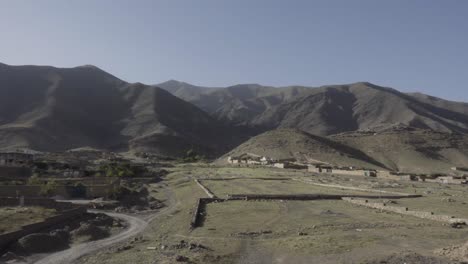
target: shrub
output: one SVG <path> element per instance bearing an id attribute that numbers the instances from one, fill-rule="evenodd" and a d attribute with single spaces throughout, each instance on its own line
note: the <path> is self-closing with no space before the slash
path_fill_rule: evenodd
<path id="1" fill-rule="evenodd" d="M 197 162 L 203 160 L 204 160 L 204 156 L 199 154 L 192 148 L 192 149 L 187 150 L 184 156 L 183 158 L 182 156 L 181 162 L 189 163 L 190 162 Z"/>
<path id="2" fill-rule="evenodd" d="M 100 170 L 103 171 L 105 176 L 108 177 L 134 177 L 141 173 L 142 173 L 146 172 L 140 168 L 138 168 L 126 163 L 109 163 L 111 164 L 106 164 L 101 166 Z"/>

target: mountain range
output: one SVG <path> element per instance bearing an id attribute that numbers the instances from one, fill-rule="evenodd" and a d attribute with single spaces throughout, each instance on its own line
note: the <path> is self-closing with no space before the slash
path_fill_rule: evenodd
<path id="1" fill-rule="evenodd" d="M 344 85 L 331 85 L 314 88 L 301 86 L 279 87 L 262 86 L 257 84 L 238 85 L 224 88 L 211 88 L 195 86 L 174 80 L 156 85 L 184 100 L 194 104 L 221 121 L 227 123 L 261 128 L 266 131 L 277 128 L 296 128 L 309 133 L 319 135 L 328 135 L 357 130 L 378 130 L 403 125 L 424 129 L 429 129 L 440 132 L 449 132 L 468 133 L 468 104 L 449 101 L 427 95 L 415 93 L 409 94 L 400 92 L 391 88 L 382 87 L 366 82 L 362 82 Z"/>
<path id="2" fill-rule="evenodd" d="M 93 66 L 83 66 L 72 68 L 58 68 L 46 66 L 10 66 L 0 63 L 0 148 L 29 148 L 42 151 L 61 151 L 83 147 L 121 151 L 148 151 L 171 156 L 180 155 L 189 149 L 196 149 L 202 152 L 220 153 L 231 147 L 231 142 L 240 143 L 239 133 L 213 118 L 208 114 L 197 107 L 174 96 L 161 88 L 135 83 L 127 83 Z"/>
<path id="3" fill-rule="evenodd" d="M 318 160 L 325 159 L 344 165 L 355 163 L 370 167 L 388 168 L 394 170 L 410 170 L 412 163 L 398 155 L 401 148 L 407 156 L 416 157 L 420 164 L 414 167 L 423 168 L 428 164 L 434 164 L 433 171 L 445 170 L 452 165 L 465 165 L 468 161 L 467 135 L 468 131 L 468 103 L 454 102 L 418 93 L 406 93 L 365 82 L 317 87 L 294 86 L 284 87 L 274 87 L 255 84 L 244 84 L 227 87 L 203 87 L 173 80 L 155 85 L 126 82 L 94 66 L 89 65 L 70 68 L 59 68 L 48 66 L 12 66 L 0 63 L 0 149 L 25 148 L 43 151 L 62 151 L 84 147 L 117 151 L 150 152 L 163 156 L 179 157 L 191 149 L 211 157 L 218 157 L 225 153 L 264 149 L 265 155 L 275 152 L 279 156 L 305 157 Z M 386 139 L 393 144 L 380 147 Z M 289 137 L 289 141 L 277 141 Z"/>

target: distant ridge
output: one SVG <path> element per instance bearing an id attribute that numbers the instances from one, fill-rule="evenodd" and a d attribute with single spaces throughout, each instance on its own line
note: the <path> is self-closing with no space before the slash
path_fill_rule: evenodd
<path id="1" fill-rule="evenodd" d="M 160 87 L 169 91 L 180 98 L 192 103 L 211 114 L 215 118 L 223 122 L 264 128 L 264 130 L 279 128 L 296 128 L 316 135 L 329 135 L 343 132 L 390 127 L 402 124 L 410 126 L 442 132 L 449 132 L 468 133 L 468 104 L 449 101 L 420 94 L 410 94 L 402 93 L 394 89 L 383 87 L 366 82 L 362 82 L 344 85 L 331 85 L 314 88 L 301 86 L 275 87 L 256 85 L 238 85 L 225 88 L 208 89 L 201 87 L 190 89 L 190 85 L 180 82 L 175 93 L 173 83 L 161 83 Z"/>

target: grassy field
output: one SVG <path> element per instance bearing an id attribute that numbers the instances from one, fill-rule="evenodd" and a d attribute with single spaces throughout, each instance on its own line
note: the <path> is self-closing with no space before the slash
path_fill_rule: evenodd
<path id="1" fill-rule="evenodd" d="M 39 222 L 45 219 L 56 214 L 56 210 L 52 209 L 48 209 L 40 207 L 0 207 L 0 233 L 4 233 L 13 231 L 21 228 L 21 226 L 34 223 Z"/>
<path id="2" fill-rule="evenodd" d="M 192 165 L 173 168 L 161 183 L 151 185 L 152 195 L 172 205 L 168 211 L 152 221 L 149 228 L 145 231 L 143 241 L 135 244 L 130 250 L 120 251 L 111 250 L 81 259 L 83 263 L 174 263 L 177 255 L 189 257 L 190 263 L 362 263 L 382 258 L 396 252 L 409 251 L 431 256 L 434 249 L 464 242 L 468 236 L 468 228 L 454 229 L 441 223 L 357 206 L 339 200 L 305 201 L 232 201 L 207 204 L 203 225 L 193 230 L 189 228 L 194 206 L 197 199 L 206 195 L 193 179 L 240 177 L 246 178 L 226 181 L 201 180 L 215 193 L 222 196 L 232 192 L 271 193 L 282 193 L 287 192 L 306 193 L 306 191 L 323 193 L 350 192 L 336 188 L 325 188 L 290 180 L 261 180 L 252 178 L 265 177 L 313 177 L 308 173 L 284 170 L 244 168 L 240 169 L 203 166 L 197 167 Z M 319 175 L 311 179 L 319 183 L 339 184 L 347 186 L 405 192 L 415 192 L 424 194 L 424 198 L 396 200 L 401 206 L 409 203 L 421 210 L 429 208 L 433 211 L 448 212 L 449 208 L 461 214 L 465 207 L 460 196 L 456 198 L 455 193 L 464 194 L 462 187 L 453 187 L 438 189 L 434 185 L 422 183 L 400 182 L 396 185 L 383 181 L 361 177 L 348 177 Z M 180 246 L 182 240 L 187 243 L 202 244 L 203 248 L 190 249 Z M 452 193 L 456 202 L 447 202 L 440 200 L 444 192 Z M 452 206 L 443 207 L 444 203 Z M 156 247 L 148 251 L 148 247 Z M 427 192 L 433 189 L 437 191 Z"/>

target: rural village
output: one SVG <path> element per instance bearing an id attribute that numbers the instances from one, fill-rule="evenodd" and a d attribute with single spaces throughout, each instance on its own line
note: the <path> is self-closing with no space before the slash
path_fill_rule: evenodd
<path id="1" fill-rule="evenodd" d="M 294 159 L 277 160 L 271 158 L 250 153 L 246 153 L 236 157 L 228 157 L 227 160 L 229 164 L 241 166 L 264 166 L 285 169 L 295 169 L 299 170 L 303 169 L 309 172 L 317 173 L 334 174 L 356 176 L 374 177 L 391 180 L 396 180 L 417 181 L 438 183 L 455 184 L 468 184 L 468 168 L 460 167 L 451 167 L 452 173 L 449 175 L 439 174 L 419 174 L 400 172 L 379 170 L 355 167 L 351 165 L 349 166 L 334 166 L 324 162 L 314 161 L 306 164 L 298 162 Z"/>
<path id="2" fill-rule="evenodd" d="M 6 0 L 0 1 L 0 256 L 1 264 L 468 264 L 468 12 L 468 0 L 449 1 L 301 0 L 292 1 L 250 0 L 221 1 L 101 0 L 75 1 L 52 0 Z"/>
<path id="3" fill-rule="evenodd" d="M 59 259 L 68 256 L 74 258 L 72 249 L 77 245 L 110 240 L 135 228 L 142 228 L 136 233 L 129 233 L 113 243 L 109 252 L 121 254 L 129 252 L 143 243 L 145 252 L 162 251 L 159 258 L 177 262 L 188 262 L 201 256 L 207 257 L 205 251 L 212 246 L 206 239 L 197 239 L 197 233 L 204 234 L 216 229 L 211 220 L 212 211 L 224 204 L 228 207 L 235 206 L 237 215 L 249 214 L 249 204 L 256 201 L 260 205 L 266 201 L 282 204 L 286 201 L 290 203 L 307 202 L 322 203 L 321 207 L 331 202 L 344 201 L 350 207 L 357 206 L 412 218 L 417 218 L 440 223 L 454 230 L 466 230 L 468 216 L 465 210 L 439 210 L 432 203 L 422 206 L 411 201 L 435 195 L 435 191 L 418 191 L 434 189 L 434 185 L 447 196 L 438 202 L 444 204 L 448 201 L 454 204 L 459 203 L 452 197 L 466 197 L 468 169 L 454 166 L 448 174 L 419 174 L 362 168 L 351 166 L 338 166 L 315 160 L 300 162 L 294 159 L 277 159 L 249 153 L 227 158 L 219 164 L 164 160 L 147 153 L 141 153 L 131 156 L 97 150 L 82 149 L 61 153 L 45 153 L 21 151 L 0 152 L 0 208 L 8 221 L 0 225 L 0 249 L 3 253 L 1 260 L 7 263 L 28 263 L 35 260 L 39 263 L 60 263 Z M 190 219 L 177 221 L 185 222 L 186 235 L 179 237 L 194 238 L 171 245 L 169 241 L 177 241 L 177 237 L 156 243 L 140 233 L 153 217 L 167 217 L 175 210 L 174 191 L 179 199 L 187 199 L 184 206 L 190 214 Z M 282 236 L 274 230 L 241 229 L 228 235 L 252 239 Z M 185 175 L 184 187 L 189 181 L 194 189 L 178 194 L 181 175 Z M 307 237 L 315 231 L 303 225 L 296 234 L 300 237 Z M 438 253 L 449 255 L 457 248 L 446 248 Z M 185 196 L 198 188 L 202 192 L 195 197 Z M 464 196 L 449 194 L 449 191 L 462 192 Z M 85 252 L 95 252 L 98 248 L 86 248 Z M 40 259 L 41 254 L 49 254 L 49 258 Z M 335 206 L 330 204 L 328 212 L 333 212 Z M 246 203 L 245 213 L 241 203 Z M 82 260 L 81 253 L 75 257 Z M 455 191 L 451 186 L 459 186 Z"/>

